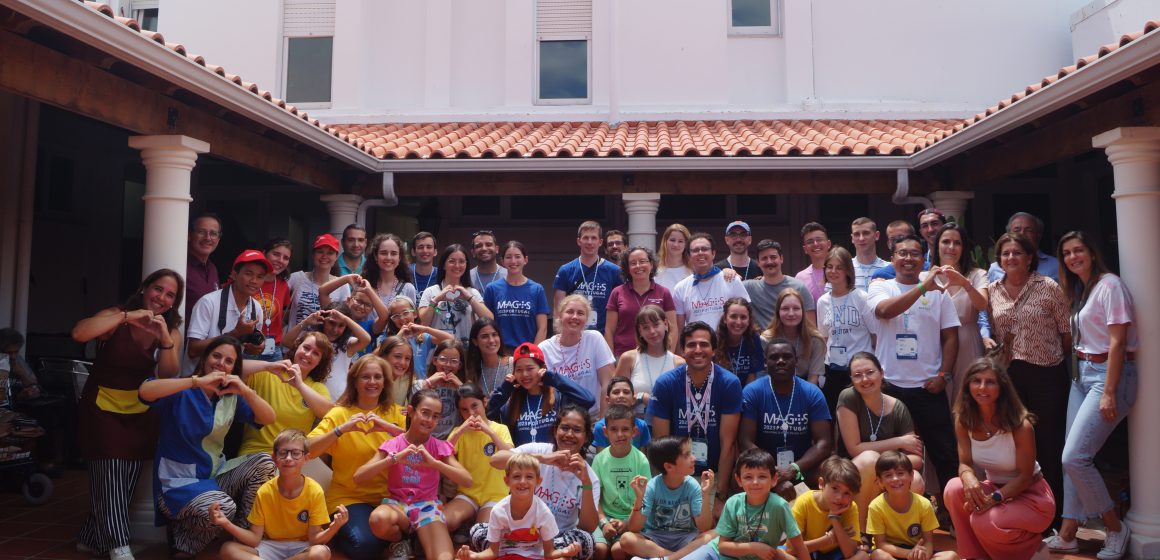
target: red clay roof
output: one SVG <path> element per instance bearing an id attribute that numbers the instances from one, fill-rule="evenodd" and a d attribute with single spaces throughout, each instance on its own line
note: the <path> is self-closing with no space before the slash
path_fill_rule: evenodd
<path id="1" fill-rule="evenodd" d="M 187 52 L 183 45 L 167 42 L 160 33 L 143 30 L 135 20 L 117 16 L 108 4 L 82 0 L 84 4 L 157 43 L 293 115 L 349 143 L 368 154 L 381 159 L 562 157 L 773 156 L 835 155 L 840 156 L 911 155 L 1033 95 L 1069 75 L 1159 28 L 1160 20 L 1150 20 L 1140 32 L 1123 35 L 1118 42 L 1105 45 L 1097 53 L 1081 59 L 966 120 L 861 120 L 678 121 L 606 123 L 602 122 L 576 122 L 554 123 L 510 122 L 403 124 L 353 124 L 325 125 L 258 86 L 205 61 L 203 57 Z"/>

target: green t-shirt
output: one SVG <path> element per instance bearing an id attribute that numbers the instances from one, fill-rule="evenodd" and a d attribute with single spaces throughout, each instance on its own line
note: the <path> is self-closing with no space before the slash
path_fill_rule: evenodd
<path id="1" fill-rule="evenodd" d="M 788 503 L 778 495 L 771 492 L 763 506 L 751 506 L 747 504 L 745 493 L 738 493 L 729 498 L 726 502 L 716 528 L 719 536 L 709 543 L 717 551 L 720 558 L 728 560 L 757 560 L 757 556 L 734 557 L 720 554 L 719 541 L 721 537 L 727 537 L 738 543 L 762 542 L 773 547 L 779 546 L 783 535 L 787 539 L 799 536 L 800 532 Z"/>
<path id="2" fill-rule="evenodd" d="M 599 452 L 593 461 L 592 466 L 598 477 L 602 490 L 600 498 L 604 514 L 609 518 L 614 518 L 624 521 L 630 516 L 635 500 L 635 494 L 629 484 L 635 476 L 650 477 L 650 469 L 648 461 L 644 454 L 633 446 L 630 453 L 621 459 L 611 455 L 611 446 Z"/>

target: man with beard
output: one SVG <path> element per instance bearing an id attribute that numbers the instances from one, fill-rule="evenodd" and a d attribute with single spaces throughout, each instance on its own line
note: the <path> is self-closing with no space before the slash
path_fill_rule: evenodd
<path id="1" fill-rule="evenodd" d="M 472 234 L 472 256 L 478 265 L 470 270 L 471 285 L 482 292 L 488 284 L 507 277 L 507 268 L 499 267 L 497 262 L 498 244 L 495 234 L 489 230 L 480 230 Z"/>
<path id="2" fill-rule="evenodd" d="M 692 235 L 689 242 L 690 264 L 693 274 L 680 281 L 672 291 L 677 317 L 677 329 L 682 330 L 685 324 L 700 321 L 712 326 L 717 326 L 724 311 L 724 302 L 731 298 L 739 297 L 749 302 L 750 298 L 741 281 L 727 281 L 719 268 L 714 263 L 715 254 L 713 237 L 707 233 L 699 232 Z"/>
<path id="3" fill-rule="evenodd" d="M 756 446 L 770 451 L 777 460 L 778 483 L 773 490 L 789 501 L 795 497 L 794 483 L 805 481 L 812 483 L 817 480 L 815 470 L 831 453 L 833 445 L 833 434 L 831 418 L 823 393 L 816 385 L 796 375 L 796 354 L 792 344 L 787 339 L 778 337 L 770 341 L 766 347 L 765 356 L 768 377 L 761 377 L 746 385 L 742 393 L 742 414 L 739 433 L 739 452 Z"/>
<path id="4" fill-rule="evenodd" d="M 721 269 L 732 268 L 743 280 L 747 280 L 759 277 L 762 273 L 760 267 L 748 256 L 748 249 L 752 243 L 751 228 L 745 221 L 734 221 L 726 227 L 726 239 L 730 252 L 728 256 L 714 265 Z"/>
<path id="5" fill-rule="evenodd" d="M 759 328 L 763 329 L 769 325 L 774 314 L 774 307 L 777 299 L 781 292 L 788 288 L 793 288 L 801 294 L 805 312 L 816 318 L 816 303 L 804 283 L 792 277 L 784 275 L 782 268 L 783 262 L 782 247 L 779 243 L 770 239 L 762 239 L 757 246 L 758 263 L 761 269 L 761 277 L 743 282 L 752 303 L 754 318 Z"/>
<path id="6" fill-rule="evenodd" d="M 188 323 L 193 306 L 205 295 L 219 289 L 219 276 L 215 265 L 209 258 L 219 245 L 222 229 L 220 219 L 213 213 L 205 213 L 200 215 L 191 222 L 188 235 L 188 254 L 187 258 L 185 307 L 183 316 Z"/>
<path id="7" fill-rule="evenodd" d="M 604 249 L 607 260 L 612 263 L 622 267 L 621 258 L 627 247 L 625 234 L 619 230 L 614 229 L 607 231 L 604 235 Z"/>
<path id="8" fill-rule="evenodd" d="M 871 283 L 867 298 L 879 320 L 875 353 L 881 363 L 888 384 L 886 392 L 904 403 L 914 419 L 916 425 L 922 426 L 924 443 L 942 485 L 957 476 L 958 458 L 950 410 L 944 392 L 948 383 L 953 382 L 952 369 L 957 356 L 959 319 L 951 299 L 932 281 L 934 269 L 927 281 L 919 282 L 923 259 L 922 241 L 917 235 L 911 234 L 895 240 L 892 260 L 896 275 L 894 279 Z"/>
<path id="9" fill-rule="evenodd" d="M 186 351 L 183 357 L 182 375 L 187 376 L 193 372 L 197 360 L 205 350 L 211 339 L 223 334 L 232 336 L 243 342 L 246 354 L 262 354 L 262 336 L 255 328 L 264 321 L 262 306 L 254 296 L 258 294 L 266 276 L 273 268 L 262 252 L 254 249 L 246 249 L 235 259 L 228 286 L 205 295 L 195 304 L 188 323 Z"/>
<path id="10" fill-rule="evenodd" d="M 333 272 L 337 276 L 343 276 L 351 274 L 360 274 L 365 263 L 365 251 L 367 244 L 366 228 L 358 224 L 353 223 L 344 228 L 341 241 L 343 250 L 337 261 L 336 266 L 338 272 Z"/>
<path id="11" fill-rule="evenodd" d="M 413 237 L 410 250 L 412 261 L 410 265 L 417 293 L 421 294 L 433 283 L 439 268 L 433 264 L 438 251 L 436 240 L 433 234 L 422 230 Z M 483 291 L 483 287 L 477 286 L 478 291 Z M 476 280 L 473 274 L 472 281 Z"/>

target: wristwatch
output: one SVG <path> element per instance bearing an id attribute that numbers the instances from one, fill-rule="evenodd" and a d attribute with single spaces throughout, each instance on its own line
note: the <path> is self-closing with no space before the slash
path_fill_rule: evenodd
<path id="1" fill-rule="evenodd" d="M 1003 502 L 1003 496 L 1000 491 L 996 490 L 996 491 L 992 493 L 991 498 L 994 503 L 998 504 Z"/>

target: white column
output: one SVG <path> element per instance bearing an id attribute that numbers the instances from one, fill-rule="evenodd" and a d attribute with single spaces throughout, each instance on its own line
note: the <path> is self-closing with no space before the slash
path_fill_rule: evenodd
<path id="1" fill-rule="evenodd" d="M 1121 276 L 1133 295 L 1139 344 L 1137 355 L 1138 385 L 1136 402 L 1129 418 L 1130 426 L 1129 441 L 1131 504 L 1126 520 L 1132 531 L 1129 553 L 1132 558 L 1160 558 L 1160 480 L 1154 471 L 1160 463 L 1160 449 L 1153 431 L 1160 423 L 1160 377 L 1154 374 L 1160 370 L 1160 293 L 1155 288 L 1155 281 L 1160 275 L 1160 260 L 1150 257 L 1160 236 L 1160 127 L 1114 129 L 1092 138 L 1094 147 L 1105 149 L 1114 171 L 1114 190 L 1120 258 Z"/>
<path id="2" fill-rule="evenodd" d="M 146 168 L 146 189 L 144 197 L 144 231 L 142 275 L 145 276 L 160 268 L 171 268 L 184 276 L 187 262 L 189 207 L 191 200 L 191 173 L 199 154 L 209 152 L 209 143 L 182 135 L 159 135 L 155 136 L 136 136 L 128 138 L 130 147 L 141 150 L 143 162 Z M 132 538 L 136 541 L 165 541 L 165 529 L 154 527 L 154 521 L 152 461 L 146 461 L 142 468 L 129 511 Z"/>
<path id="3" fill-rule="evenodd" d="M 946 218 L 953 218 L 956 223 L 962 224 L 968 201 L 976 196 L 974 192 L 964 191 L 937 191 L 930 194 L 930 198 L 937 209 L 943 213 Z"/>
<path id="4" fill-rule="evenodd" d="M 143 277 L 160 268 L 170 268 L 184 274 L 187 262 L 189 204 L 192 200 L 190 184 L 192 170 L 199 154 L 209 152 L 209 143 L 182 135 L 159 135 L 155 136 L 136 136 L 128 138 L 130 147 L 141 150 L 143 162 L 146 168 L 146 189 L 144 197 L 144 236 L 142 270 Z"/>
<path id="5" fill-rule="evenodd" d="M 657 234 L 656 221 L 661 195 L 657 193 L 626 193 L 622 195 L 628 217 L 628 248 L 640 246 L 656 250 L 656 238 Z"/>
<path id="6" fill-rule="evenodd" d="M 360 195 L 347 194 L 321 195 L 320 200 L 326 204 L 331 222 L 330 233 L 341 240 L 341 235 L 346 226 L 357 222 L 358 210 L 363 199 Z"/>

